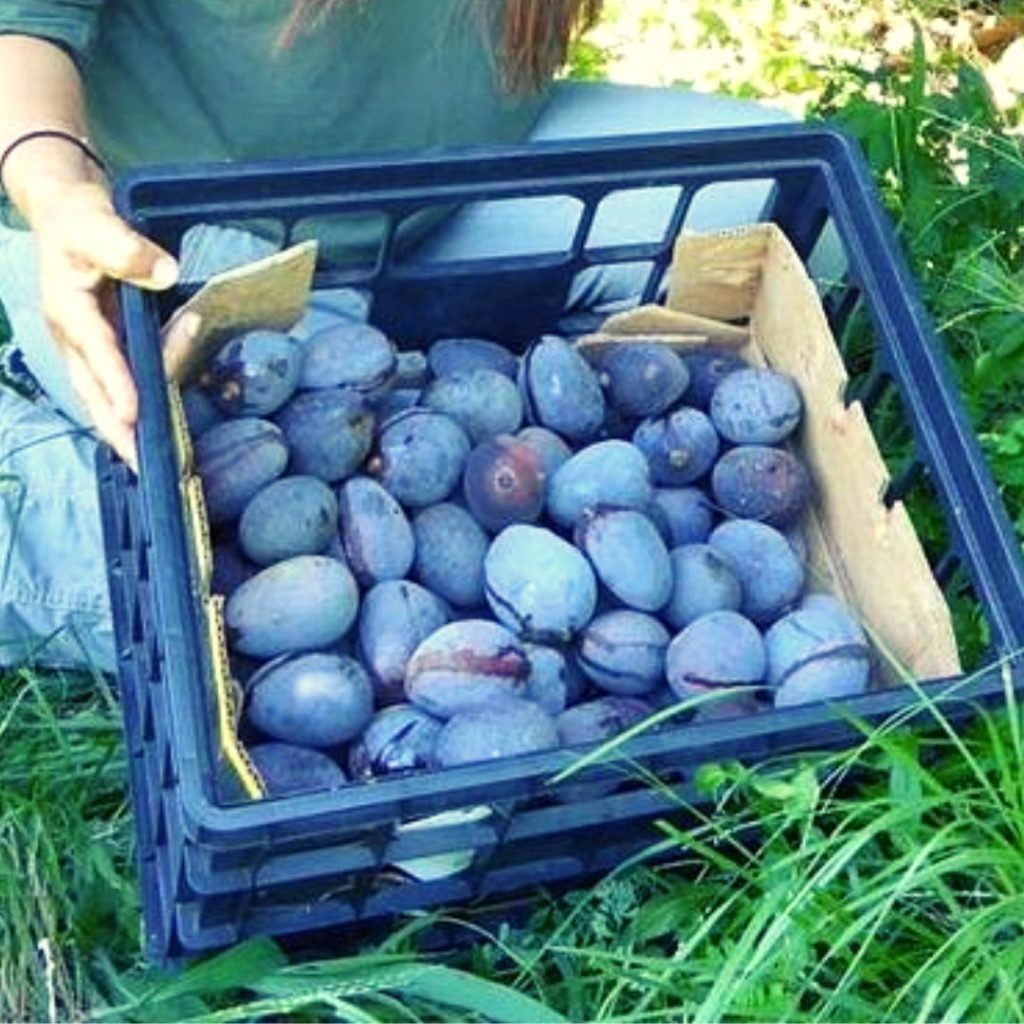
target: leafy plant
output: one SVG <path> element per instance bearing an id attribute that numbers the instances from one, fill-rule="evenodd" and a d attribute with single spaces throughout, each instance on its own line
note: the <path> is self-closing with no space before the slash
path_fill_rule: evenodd
<path id="1" fill-rule="evenodd" d="M 929 79 L 923 44 L 919 34 L 910 70 L 881 76 L 862 75 L 842 82 L 829 90 L 815 111 L 860 140 L 910 260 L 920 289 L 956 375 L 963 400 L 983 441 L 1010 512 L 1020 527 L 1024 513 L 1024 486 L 1005 461 L 1022 429 L 1020 400 L 1024 385 L 1024 150 L 1007 119 L 995 106 L 984 78 L 970 63 L 960 63 L 950 90 L 941 92 Z"/>

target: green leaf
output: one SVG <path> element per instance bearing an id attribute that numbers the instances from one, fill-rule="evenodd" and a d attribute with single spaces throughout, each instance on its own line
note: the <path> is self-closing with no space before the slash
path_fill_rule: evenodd
<path id="1" fill-rule="evenodd" d="M 295 1008 L 387 991 L 417 998 L 480 1014 L 491 1020 L 517 1022 L 563 1020 L 558 1014 L 521 992 L 450 967 L 401 957 L 369 955 L 293 966 L 259 979 L 252 987 L 279 1011 L 284 1006 Z"/>
<path id="2" fill-rule="evenodd" d="M 755 790 L 762 796 L 785 805 L 787 810 L 797 812 L 805 812 L 817 803 L 820 793 L 820 788 L 813 767 L 805 766 L 786 775 L 773 777 L 753 777 L 752 784 Z"/>
<path id="3" fill-rule="evenodd" d="M 177 976 L 161 979 L 144 989 L 134 1005 L 116 1007 L 99 1015 L 96 1020 L 140 1019 L 145 1020 L 189 1019 L 205 1011 L 202 998 L 254 986 L 268 975 L 286 965 L 287 961 L 279 947 L 270 938 L 260 937 L 250 940 L 209 959 L 195 964 Z"/>
<path id="4" fill-rule="evenodd" d="M 213 995 L 244 987 L 251 987 L 267 975 L 286 966 L 287 960 L 284 954 L 273 941 L 265 937 L 258 937 L 245 942 L 225 952 L 191 966 L 180 976 L 169 983 L 162 991 L 161 996 L 190 994 Z"/>
<path id="5" fill-rule="evenodd" d="M 925 100 L 928 64 L 923 35 L 920 24 L 915 22 L 913 28 L 914 37 L 913 42 L 911 77 L 910 84 L 906 93 L 907 106 L 916 112 L 922 108 Z M 916 130 L 917 121 L 915 117 L 911 123 Z"/>
<path id="6" fill-rule="evenodd" d="M 996 336 L 999 340 L 994 349 L 994 354 L 1003 360 L 1020 355 L 1024 350 L 1024 309 L 1020 314 L 1013 316 L 1002 316 L 994 319 L 998 319 L 1001 330 Z"/>
<path id="7" fill-rule="evenodd" d="M 521 992 L 452 968 L 437 965 L 425 968 L 417 977 L 403 985 L 404 992 L 455 1008 L 477 1012 L 489 1020 L 511 1024 L 525 1024 L 553 1022 L 562 1022 L 566 1019 L 549 1007 Z"/>
<path id="8" fill-rule="evenodd" d="M 685 916 L 681 911 L 682 900 L 677 890 L 653 898 L 646 902 L 636 914 L 632 930 L 639 942 L 647 942 L 665 935 L 677 933 Z"/>
<path id="9" fill-rule="evenodd" d="M 998 128 L 1002 126 L 1002 119 L 994 100 L 988 80 L 982 71 L 971 62 L 964 60 L 958 64 L 956 88 L 954 96 L 961 115 L 965 120 L 991 128 Z"/>
<path id="10" fill-rule="evenodd" d="M 721 764 L 713 763 L 699 765 L 696 773 L 695 782 L 695 788 L 700 795 L 713 795 L 730 781 L 730 776 Z"/>
<path id="11" fill-rule="evenodd" d="M 204 1019 L 211 1011 L 208 1002 L 196 995 L 182 995 L 163 999 L 151 1003 L 147 1002 L 127 1011 L 124 1019 L 143 1024 L 173 1024 Z"/>
<path id="12" fill-rule="evenodd" d="M 891 762 L 889 776 L 889 792 L 894 804 L 916 807 L 921 804 L 923 793 L 921 777 L 921 769 L 917 761 L 917 743 L 912 737 L 908 737 L 898 744 L 894 743 L 890 747 Z"/>
<path id="13" fill-rule="evenodd" d="M 795 794 L 795 789 L 791 782 L 780 778 L 753 778 L 752 784 L 757 793 L 769 799 L 782 803 L 786 803 L 792 800 Z"/>
<path id="14" fill-rule="evenodd" d="M 312 1000 L 323 995 L 345 997 L 381 991 L 402 989 L 409 980 L 424 970 L 426 965 L 404 956 L 382 956 L 366 955 L 294 965 L 260 978 L 252 987 L 261 995 L 291 999 L 302 997 Z"/>

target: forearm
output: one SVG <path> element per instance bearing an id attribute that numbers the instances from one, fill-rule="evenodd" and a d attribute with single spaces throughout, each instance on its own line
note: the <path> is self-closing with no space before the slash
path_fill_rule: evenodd
<path id="1" fill-rule="evenodd" d="M 43 40 L 19 35 L 0 36 L 0 152 L 21 135 L 39 129 L 60 129 L 77 136 L 85 136 L 84 104 L 81 78 L 73 62 L 61 48 Z M 88 156 L 67 140 L 40 138 L 24 142 L 12 151 L 3 168 L 3 185 L 14 204 L 32 226 L 49 201 L 70 185 L 90 183 L 104 186 L 103 174 Z"/>
<path id="2" fill-rule="evenodd" d="M 66 362 L 70 380 L 98 431 L 131 465 L 135 464 L 134 424 L 137 418 L 137 394 L 110 318 L 115 280 L 155 289 L 170 287 L 178 276 L 174 258 L 127 226 L 114 211 L 102 171 L 73 138 L 85 135 L 83 86 L 75 64 L 60 47 L 26 36 L 0 36 L 0 152 L 8 152 L 2 171 L 4 188 L 36 234 L 40 307 L 50 333 Z M 28 132 L 50 130 L 69 132 L 73 139 L 42 137 L 24 141 L 11 150 L 9 145 Z"/>

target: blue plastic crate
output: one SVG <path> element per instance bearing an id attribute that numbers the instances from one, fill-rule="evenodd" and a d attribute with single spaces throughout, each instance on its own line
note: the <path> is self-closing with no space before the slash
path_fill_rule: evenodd
<path id="1" fill-rule="evenodd" d="M 641 300 L 656 298 L 675 238 L 699 189 L 726 182 L 768 183 L 762 219 L 778 225 L 806 260 L 829 225 L 846 259 L 846 280 L 822 295 L 836 334 L 859 309 L 868 313 L 870 343 L 850 370 L 856 396 L 869 408 L 889 389 L 898 393 L 916 451 L 888 489 L 892 501 L 923 480 L 929 483 L 948 526 L 949 548 L 934 553 L 933 568 L 942 585 L 969 590 L 987 625 L 992 643 L 981 665 L 945 710 L 954 718 L 1004 691 L 1006 671 L 1019 686 L 1023 672 L 1012 658 L 1024 645 L 1024 564 L 1007 518 L 862 158 L 849 139 L 825 127 L 785 126 L 449 152 L 383 159 L 148 169 L 120 181 L 115 202 L 128 221 L 172 251 L 193 223 L 274 221 L 288 240 L 304 217 L 374 214 L 383 226 L 380 250 L 358 265 L 320 268 L 315 287 L 356 284 L 372 294 L 371 319 L 406 346 L 453 334 L 494 336 L 517 348 L 558 322 L 572 278 L 592 264 L 641 262 L 648 268 Z M 138 481 L 104 449 L 98 467 L 141 874 L 148 954 L 162 960 L 214 949 L 258 933 L 286 936 L 387 919 L 401 912 L 441 905 L 466 905 L 602 872 L 648 846 L 656 837 L 649 823 L 678 806 L 671 795 L 635 784 L 610 794 L 560 802 L 546 782 L 574 756 L 564 751 L 361 785 L 281 800 L 226 804 L 216 794 L 208 659 L 187 542 L 159 344 L 159 323 L 185 292 L 159 296 L 123 287 L 121 303 L 125 347 L 143 397 L 139 433 L 141 475 Z M 399 223 L 419 210 L 509 197 L 571 195 L 580 203 L 580 223 L 562 251 L 434 265 L 407 261 L 397 245 Z M 638 737 L 623 752 L 660 775 L 686 800 L 696 766 L 719 758 L 758 761 L 787 751 L 837 746 L 856 735 L 841 712 L 812 705 Z M 587 233 L 603 198 L 622 189 L 677 186 L 676 210 L 663 236 L 614 247 L 587 247 Z M 431 881 L 406 878 L 392 866 L 418 857 L 469 850 L 473 861 L 461 874 Z M 844 702 L 841 710 L 875 721 L 909 705 L 914 694 L 902 686 Z M 492 808 L 484 820 L 398 834 L 395 825 L 428 815 L 474 806 Z M 949 681 L 922 681 L 937 694 Z"/>

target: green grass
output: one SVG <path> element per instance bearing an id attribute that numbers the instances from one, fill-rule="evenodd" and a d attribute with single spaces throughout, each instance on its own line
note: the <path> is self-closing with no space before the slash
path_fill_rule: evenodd
<path id="1" fill-rule="evenodd" d="M 543 1020 L 677 1021 L 682 1020 L 1004 1020 L 1024 1018 L 1024 718 L 1012 694 L 965 729 L 951 725 L 936 707 L 923 707 L 928 730 L 908 728 L 903 717 L 870 731 L 854 749 L 750 768 L 733 763 L 706 767 L 701 780 L 709 807 L 652 826 L 652 841 L 669 862 L 630 865 L 593 888 L 556 899 L 542 895 L 528 927 L 474 936 L 469 950 L 440 959 L 416 955 L 418 935 L 431 927 L 430 916 L 403 920 L 388 941 L 346 957 L 292 963 L 269 941 L 253 941 L 176 976 L 154 972 L 141 961 L 141 928 L 118 701 L 103 679 L 24 670 L 0 675 L 0 1020 Z M 863 142 L 1010 513 L 1024 535 L 1024 275 L 1024 170 L 1017 115 L 994 109 L 980 75 L 967 66 L 931 75 L 920 52 L 907 73 L 862 75 L 848 66 L 812 67 L 810 108 L 839 121 Z M 961 641 L 980 650 L 986 634 L 967 595 L 953 606 Z M 613 55 L 592 41 L 576 55 L 577 73 L 600 79 L 614 66 Z M 778 62 L 749 74 L 747 91 L 781 88 L 801 68 Z M 730 19 L 706 29 L 738 41 L 759 30 L 735 0 Z M 913 511 L 926 544 L 938 543 L 937 518 L 926 496 Z M 651 33 L 671 8 L 670 0 L 645 1 Z M 698 0 L 697 14 L 720 8 Z M 930 1 L 930 15 L 950 9 Z M 623 20 L 637 10 L 620 4 Z M 880 439 L 896 448 L 895 432 Z"/>
<path id="2" fill-rule="evenodd" d="M 439 960 L 414 955 L 415 939 L 431 919 L 413 919 L 378 948 L 344 958 L 292 964 L 269 942 L 250 943 L 178 975 L 155 975 L 138 964 L 138 920 L 115 709 L 94 680 L 45 678 L 22 671 L 3 690 L 5 758 L 0 790 L 1 1016 L 10 1019 L 89 1016 L 102 1020 L 533 1020 L 565 1018 L 576 1020 L 1020 1020 L 1024 996 L 1024 717 L 1009 691 L 1004 708 L 982 713 L 966 731 L 947 722 L 939 706 L 920 703 L 927 729 L 908 730 L 905 715 L 865 734 L 862 743 L 847 752 L 804 756 L 752 769 L 730 764 L 707 767 L 700 784 L 711 803 L 692 825 L 661 821 L 652 837 L 673 860 L 618 872 L 592 890 L 539 904 L 530 927 L 481 938 L 473 950 Z"/>
<path id="3" fill-rule="evenodd" d="M 1012 705 L 1007 714 L 987 716 L 963 738 L 939 721 L 936 737 L 925 741 L 895 727 L 871 732 L 857 751 L 789 766 L 785 774 L 726 766 L 706 773 L 719 802 L 704 826 L 685 831 L 663 828 L 682 855 L 679 867 L 631 876 L 588 897 L 592 909 L 546 940 L 543 959 L 556 961 L 561 974 L 544 991 L 552 1005 L 568 1008 L 569 998 L 595 1018 L 620 1020 L 713 1020 L 1018 1019 L 1024 988 L 1019 970 L 1024 947 L 1019 922 L 1023 885 L 1020 714 Z"/>
<path id="4" fill-rule="evenodd" d="M 970 64 L 961 64 L 946 88 L 929 87 L 923 49 L 918 45 L 910 73 L 878 82 L 882 89 L 877 99 L 865 99 L 866 75 L 837 80 L 816 109 L 861 142 L 915 272 L 919 290 L 946 351 L 964 403 L 1019 533 L 1024 536 L 1024 478 L 1016 458 L 1024 427 L 1021 400 L 1024 388 L 1024 148 L 1010 116 L 994 107 L 984 78 Z"/>
<path id="5" fill-rule="evenodd" d="M 48 1019 L 51 1004 L 62 1018 L 74 1016 L 100 999 L 103 973 L 128 967 L 138 956 L 140 932 L 138 903 L 132 861 L 132 831 L 126 792 L 120 719 L 115 699 L 103 680 L 21 670 L 0 677 L 0 894 L 0 1020 Z"/>

